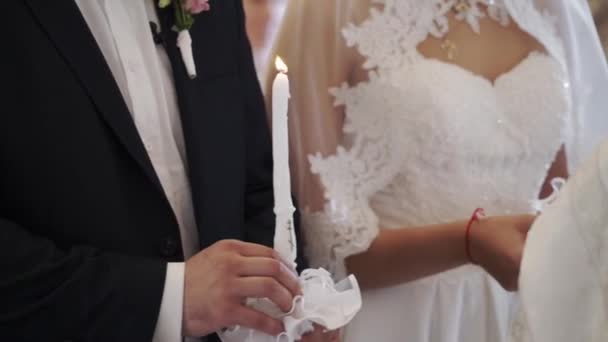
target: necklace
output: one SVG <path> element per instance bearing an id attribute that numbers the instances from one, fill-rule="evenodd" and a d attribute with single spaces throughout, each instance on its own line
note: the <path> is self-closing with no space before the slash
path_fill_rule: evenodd
<path id="1" fill-rule="evenodd" d="M 441 49 L 446 53 L 448 60 L 452 60 L 456 57 L 457 48 L 456 44 L 452 41 L 447 38 L 443 40 L 441 45 L 440 46 Z"/>

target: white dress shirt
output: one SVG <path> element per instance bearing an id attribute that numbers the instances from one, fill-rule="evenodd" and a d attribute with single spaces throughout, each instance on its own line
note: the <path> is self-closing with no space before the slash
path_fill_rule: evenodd
<path id="1" fill-rule="evenodd" d="M 193 255 L 200 249 L 197 229 L 195 221 L 189 183 L 186 170 L 187 166 L 183 134 L 175 90 L 168 58 L 163 48 L 153 43 L 149 22 L 159 23 L 154 6 L 155 1 L 149 0 L 75 0 L 79 7 L 110 68 L 124 98 L 165 193 L 178 221 L 183 249 L 186 259 Z M 184 276 L 185 267 L 183 263 L 170 263 L 168 266 L 162 302 L 153 342 L 176 342 L 182 340 L 182 316 Z"/>

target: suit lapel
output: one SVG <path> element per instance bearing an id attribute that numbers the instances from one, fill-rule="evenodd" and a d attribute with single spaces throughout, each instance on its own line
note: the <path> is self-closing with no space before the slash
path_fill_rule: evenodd
<path id="1" fill-rule="evenodd" d="M 106 123 L 110 126 L 118 139 L 143 170 L 146 175 L 162 193 L 162 188 L 139 135 L 127 106 L 112 74 L 96 42 L 78 8 L 74 1 L 25 0 L 32 12 L 78 78 Z"/>

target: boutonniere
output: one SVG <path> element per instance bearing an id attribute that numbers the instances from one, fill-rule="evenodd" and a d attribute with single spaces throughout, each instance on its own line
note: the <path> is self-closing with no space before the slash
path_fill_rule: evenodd
<path id="1" fill-rule="evenodd" d="M 159 0 L 158 4 L 160 8 L 165 8 L 171 5 L 173 5 L 175 13 L 175 28 L 178 32 L 177 45 L 181 53 L 182 58 L 188 74 L 191 78 L 195 78 L 197 74 L 192 49 L 192 39 L 189 31 L 194 23 L 194 15 L 210 10 L 209 0 Z"/>

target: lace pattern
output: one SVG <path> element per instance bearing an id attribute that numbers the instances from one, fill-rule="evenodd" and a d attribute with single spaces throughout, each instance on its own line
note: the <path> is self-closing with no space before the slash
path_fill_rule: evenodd
<path id="1" fill-rule="evenodd" d="M 400 96 L 394 87 L 384 85 L 372 74 L 372 83 L 363 83 L 351 89 L 345 84 L 331 91 L 335 98 L 335 106 L 344 105 L 350 111 L 344 126 L 344 132 L 354 137 L 353 147 L 348 150 L 340 146 L 335 155 L 325 158 L 318 154 L 309 158 L 312 172 L 319 175 L 325 188 L 326 204 L 324 214 L 305 214 L 303 218 L 311 241 L 322 242 L 322 244 L 309 244 L 309 255 L 313 264 L 326 268 L 339 279 L 345 276 L 345 270 L 341 262 L 345 257 L 365 251 L 378 232 L 378 218 L 368 204 L 369 198 L 380 189 L 387 185 L 400 166 L 399 146 L 394 134 L 387 134 L 387 128 L 390 128 L 390 116 L 393 112 L 389 106 Z"/>
<path id="2" fill-rule="evenodd" d="M 311 171 L 319 176 L 325 189 L 326 206 L 323 212 L 303 213 L 308 255 L 312 265 L 327 268 L 339 279 L 345 275 L 344 258 L 365 251 L 377 235 L 381 218 L 371 204 L 372 198 L 391 192 L 386 204 L 402 199 L 397 209 L 401 218 L 418 217 L 416 224 L 434 223 L 468 214 L 467 210 L 479 204 L 473 196 L 456 190 L 464 184 L 478 185 L 488 191 L 483 195 L 491 212 L 506 213 L 501 208 L 532 212 L 531 204 L 562 141 L 565 115 L 567 106 L 561 66 L 545 55 L 533 54 L 512 71 L 502 76 L 493 85 L 485 79 L 457 66 L 423 58 L 416 49 L 429 35 L 440 38 L 449 32 L 448 14 L 457 0 L 374 0 L 369 18 L 359 25 L 349 24 L 342 32 L 348 46 L 355 46 L 365 58 L 364 68 L 369 69 L 369 81 L 351 87 L 346 84 L 331 90 L 336 106 L 344 106 L 346 115 L 344 133 L 353 139 L 351 148 L 339 147 L 334 155 L 325 157 L 319 154 L 310 156 Z M 526 0 L 499 0 L 495 1 L 469 0 L 469 10 L 460 14 L 457 19 L 467 22 L 475 32 L 479 32 L 479 19 L 486 16 L 479 6 L 488 5 L 487 15 L 502 25 L 508 25 L 511 18 L 518 17 L 518 24 L 544 44 L 549 52 L 558 51 L 560 45 L 550 20 Z M 497 182 L 514 175 L 503 172 L 507 165 L 520 165 L 513 173 L 522 174 L 522 165 L 535 176 L 518 187 L 500 186 Z M 460 94 L 446 95 L 454 91 L 439 88 L 444 82 L 453 87 L 454 81 L 465 79 L 472 84 Z M 428 208 L 433 196 L 441 193 L 441 200 L 454 207 Z M 476 113 L 458 123 L 452 119 L 466 113 Z M 462 136 L 463 129 L 476 133 Z M 529 91 L 535 88 L 542 89 L 542 94 Z M 429 215 L 419 217 L 423 208 Z M 478 174 L 477 170 L 486 170 L 487 174 Z M 530 202 L 522 205 L 522 197 Z M 531 141 L 536 132 L 541 135 Z"/>
<path id="3" fill-rule="evenodd" d="M 515 317 L 511 325 L 510 334 L 510 340 L 514 342 L 533 342 L 529 333 L 529 329 L 527 325 L 527 320 L 524 311 L 520 311 Z"/>
<path id="4" fill-rule="evenodd" d="M 573 215 L 577 224 L 576 228 L 578 229 L 584 241 L 589 254 L 589 258 L 597 272 L 600 285 L 604 290 L 602 299 L 604 303 L 604 307 L 608 309 L 608 261 L 608 229 L 606 228 L 608 220 L 608 212 L 605 210 L 598 210 L 598 206 L 608 204 L 608 158 L 605 158 L 597 163 L 594 177 L 590 180 L 591 184 L 582 185 L 582 188 L 590 190 L 583 192 L 572 192 L 576 195 L 571 199 L 572 207 L 571 215 Z M 608 145 L 605 145 L 603 149 L 608 150 Z"/>
<path id="5" fill-rule="evenodd" d="M 577 171 L 564 187 L 555 201 L 538 220 L 529 235 L 520 280 L 520 287 L 522 298 L 522 306 L 511 333 L 511 341 L 516 342 L 549 341 L 605 341 L 608 336 L 607 324 L 608 318 L 608 255 L 608 213 L 605 209 L 608 204 L 608 143 L 599 149 L 594 158 Z M 542 285 L 543 281 L 557 285 L 547 288 Z M 562 251 L 558 255 L 554 251 Z"/>

